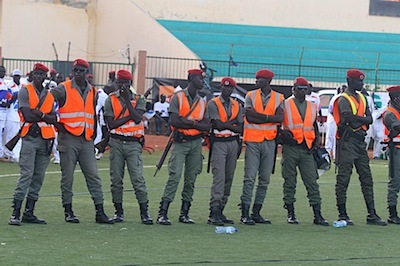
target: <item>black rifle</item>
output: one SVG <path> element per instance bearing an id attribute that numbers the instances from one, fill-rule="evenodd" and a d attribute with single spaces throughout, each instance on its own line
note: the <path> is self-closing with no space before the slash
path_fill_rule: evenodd
<path id="1" fill-rule="evenodd" d="M 171 132 L 168 139 L 167 144 L 159 161 L 157 165 L 156 166 L 156 170 L 153 176 L 154 178 L 158 172 L 161 168 L 171 147 L 173 142 L 175 131 L 175 130 Z"/>
<path id="2" fill-rule="evenodd" d="M 272 175 L 273 174 L 275 173 L 276 161 L 278 150 L 278 146 L 280 143 L 280 138 L 281 124 L 277 125 L 277 132 L 275 140 L 274 158 L 274 159 L 272 171 Z"/>
<path id="3" fill-rule="evenodd" d="M 215 141 L 214 126 L 212 126 L 210 132 L 211 130 L 209 138 L 209 146 L 210 144 L 209 150 L 207 166 L 207 173 L 211 172 L 210 171 L 211 161 L 211 159 L 213 149 L 213 145 Z"/>

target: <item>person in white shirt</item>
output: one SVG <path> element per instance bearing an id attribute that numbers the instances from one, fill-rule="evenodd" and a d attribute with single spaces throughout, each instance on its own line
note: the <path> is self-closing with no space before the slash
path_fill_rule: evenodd
<path id="1" fill-rule="evenodd" d="M 337 126 L 333 116 L 333 105 L 335 101 L 344 91 L 347 87 L 348 86 L 344 85 L 338 88 L 337 89 L 337 94 L 331 98 L 330 102 L 329 102 L 327 119 L 326 128 L 326 133 L 325 148 L 331 156 L 332 159 L 335 159 L 336 151 L 336 136 Z"/>
<path id="2" fill-rule="evenodd" d="M 6 113 L 6 119 L 4 131 L 5 143 L 9 141 L 15 136 L 17 135 L 20 129 L 20 118 L 18 112 L 18 93 L 22 85 L 21 80 L 22 73 L 19 69 L 15 69 L 12 74 L 13 80 L 7 85 L 11 91 L 12 97 L 10 101 L 9 100 L 10 105 Z M 19 158 L 21 147 L 21 140 L 19 140 L 12 151 L 11 151 L 4 147 L 4 155 L 12 162 L 19 163 Z"/>
<path id="3" fill-rule="evenodd" d="M 162 94 L 160 97 L 160 101 L 155 103 L 153 108 L 156 114 L 156 134 L 159 135 L 162 133 L 162 124 L 168 124 L 169 118 L 169 112 L 168 114 L 169 108 L 169 104 L 170 103 L 166 102 L 166 96 Z"/>
<path id="4" fill-rule="evenodd" d="M 373 113 L 375 108 L 374 107 L 374 103 L 372 98 L 368 93 L 365 88 L 362 88 L 361 92 L 365 97 L 367 101 L 368 107 L 371 113 L 372 115 Z M 368 134 L 365 137 L 365 142 L 367 143 L 366 147 L 367 151 L 369 149 L 369 145 L 371 140 L 372 137 L 373 139 L 373 133 L 372 124 L 371 124 L 368 129 L 366 133 Z"/>
<path id="5" fill-rule="evenodd" d="M 108 139 L 109 137 L 108 129 L 105 121 L 104 114 L 104 107 L 106 100 L 108 97 L 108 95 L 112 90 L 110 86 L 107 85 L 103 88 L 98 89 L 98 99 L 96 107 L 96 112 L 98 116 L 97 135 L 95 141 L 94 140 L 95 145 L 97 144 L 104 139 Z M 96 159 L 98 160 L 102 158 L 105 151 L 105 150 L 100 149 L 102 150 L 96 150 Z"/>
<path id="6" fill-rule="evenodd" d="M 9 100 L 10 102 L 11 96 L 12 97 L 10 89 L 7 86 L 3 78 L 4 78 L 6 72 L 6 68 L 4 66 L 0 66 L 0 158 L 2 158 L 5 156 L 4 152 L 6 148 L 5 147 L 4 131 L 5 127 L 7 111 L 7 109 L 10 105 Z"/>

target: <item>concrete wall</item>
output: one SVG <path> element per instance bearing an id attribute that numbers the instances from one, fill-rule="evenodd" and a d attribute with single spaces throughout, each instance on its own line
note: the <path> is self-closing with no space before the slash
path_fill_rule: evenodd
<path id="1" fill-rule="evenodd" d="M 381 17 L 369 15 L 369 0 L 255 0 L 242 1 L 222 0 L 198 0 L 194 1 L 180 0 L 134 0 L 134 2 L 153 17 L 157 19 L 178 20 L 252 25 L 319 29 L 377 32 L 400 33 L 400 28 L 398 24 L 399 19 L 394 17 Z"/>

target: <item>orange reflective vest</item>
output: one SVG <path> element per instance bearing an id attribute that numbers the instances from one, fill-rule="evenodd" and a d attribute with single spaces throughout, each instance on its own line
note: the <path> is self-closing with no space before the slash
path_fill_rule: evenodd
<path id="1" fill-rule="evenodd" d="M 123 135 L 124 136 L 141 138 L 144 134 L 144 124 L 142 120 L 139 124 L 136 124 L 133 120 L 129 120 L 129 121 L 122 125 L 118 127 L 111 130 L 110 131 L 111 134 Z M 130 116 L 129 110 L 126 108 L 124 114 L 121 114 L 123 110 L 123 108 L 119 98 L 115 94 L 111 94 L 110 97 L 114 114 L 114 120 Z M 133 108 L 135 108 L 139 97 L 137 94 L 134 99 L 129 102 L 132 104 Z"/>
<path id="2" fill-rule="evenodd" d="M 85 140 L 91 140 L 94 135 L 95 115 L 95 105 L 94 107 L 95 96 L 97 93 L 95 88 L 90 85 L 90 90 L 87 95 L 85 103 L 80 93 L 77 88 L 72 88 L 72 81 L 67 81 L 62 83 L 64 85 L 66 93 L 66 100 L 64 106 L 59 108 L 60 123 L 62 123 L 67 131 L 73 135 L 78 136 L 82 135 L 85 131 Z"/>
<path id="3" fill-rule="evenodd" d="M 195 107 L 195 109 L 191 112 L 191 106 L 190 108 L 189 102 L 183 90 L 178 92 L 173 96 L 178 98 L 179 112 L 179 116 L 185 117 L 186 119 L 194 121 L 199 121 L 203 120 L 204 116 L 206 103 L 204 99 L 199 97 L 199 99 L 198 97 L 199 102 Z M 189 136 L 195 136 L 201 134 L 201 131 L 200 131 L 196 129 L 184 129 L 178 128 L 178 131 L 183 133 L 184 135 Z M 186 117 L 189 112 L 190 112 L 190 116 Z M 193 104 L 195 103 L 194 101 Z"/>
<path id="4" fill-rule="evenodd" d="M 384 116 L 386 112 L 388 112 L 392 113 L 396 116 L 397 120 L 400 120 L 400 113 L 394 107 L 390 106 L 389 106 L 386 111 L 381 115 Z M 383 118 L 382 120 L 385 126 L 385 142 L 388 142 L 389 140 L 388 136 L 390 132 L 387 127 L 385 123 Z M 399 134 L 393 138 L 393 142 L 400 142 L 400 134 Z M 398 144 L 394 146 L 397 148 L 400 148 L 400 145 Z"/>
<path id="5" fill-rule="evenodd" d="M 226 111 L 220 98 L 221 97 L 217 97 L 210 100 L 214 101 L 217 107 L 219 115 L 221 122 L 224 122 L 231 121 L 237 118 L 239 111 L 239 103 L 235 100 L 231 98 L 230 100 L 232 104 L 231 116 L 228 118 Z M 220 131 L 216 129 L 214 129 L 214 133 L 216 137 L 226 137 L 238 135 L 239 134 L 232 131 L 227 129 Z"/>
<path id="6" fill-rule="evenodd" d="M 35 109 L 38 105 L 40 100 L 37 94 L 33 84 L 30 83 L 25 85 L 28 92 L 28 97 L 29 101 L 30 109 Z M 36 122 L 41 129 L 41 135 L 44 139 L 48 139 L 55 138 L 55 132 L 53 126 L 43 121 Z M 46 92 L 45 98 L 42 104 L 39 109 L 42 113 L 47 114 L 51 112 L 53 108 L 54 102 L 54 98 L 52 94 L 48 92 Z M 27 135 L 32 124 L 33 123 L 25 123 L 21 131 L 21 138 Z M 20 113 L 21 122 L 25 122 L 23 115 Z"/>
<path id="7" fill-rule="evenodd" d="M 366 112 L 366 105 L 367 107 L 365 96 L 360 93 L 358 93 L 358 94 L 360 101 L 359 103 L 354 96 L 350 96 L 348 93 L 344 92 L 335 100 L 333 107 L 333 116 L 337 126 L 338 124 L 339 126 L 340 122 L 339 101 L 340 98 L 343 97 L 348 100 L 349 103 L 351 107 L 353 115 L 356 115 L 364 117 Z M 353 131 L 357 131 L 361 129 L 361 128 L 365 130 L 366 131 L 368 130 L 367 125 L 363 125 L 359 128 L 355 129 L 353 129 Z"/>
<path id="8" fill-rule="evenodd" d="M 306 101 L 306 111 L 304 117 L 304 122 L 294 101 L 294 97 L 289 97 L 285 102 L 284 118 L 283 123 L 283 129 L 291 131 L 295 140 L 300 144 L 304 141 L 309 149 L 313 148 L 312 147 L 313 142 L 315 139 L 315 133 L 314 124 L 317 118 L 317 105 L 309 101 Z"/>
<path id="9" fill-rule="evenodd" d="M 245 116 L 244 123 L 244 133 L 243 137 L 244 141 L 251 142 L 262 142 L 266 139 L 267 140 L 271 140 L 276 138 L 277 132 L 277 125 L 280 123 L 273 123 L 269 122 L 261 124 L 257 124 L 248 122 Z M 248 92 L 248 97 L 250 97 L 254 110 L 259 113 L 266 115 L 274 115 L 277 108 L 284 100 L 284 96 L 281 94 L 271 90 L 271 95 L 269 100 L 264 109 L 263 105 L 262 98 L 260 89 Z"/>

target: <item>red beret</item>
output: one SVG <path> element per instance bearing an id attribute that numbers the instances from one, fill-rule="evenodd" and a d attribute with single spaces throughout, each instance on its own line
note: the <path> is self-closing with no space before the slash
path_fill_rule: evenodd
<path id="1" fill-rule="evenodd" d="M 348 78 L 352 78 L 356 79 L 363 80 L 365 77 L 364 73 L 357 69 L 351 69 L 347 71 L 347 76 Z"/>
<path id="2" fill-rule="evenodd" d="M 191 75 L 199 75 L 203 76 L 203 71 L 199 69 L 190 69 L 189 71 L 188 69 L 188 74 Z"/>
<path id="3" fill-rule="evenodd" d="M 34 63 L 34 67 L 33 70 L 39 70 L 43 71 L 47 73 L 49 71 L 48 67 L 40 63 L 36 63 L 35 65 Z"/>
<path id="4" fill-rule="evenodd" d="M 111 70 L 110 69 L 109 74 L 115 74 L 115 70 Z"/>
<path id="5" fill-rule="evenodd" d="M 89 68 L 90 67 L 88 62 L 86 60 L 82 59 L 77 59 L 73 62 L 73 66 L 81 66 L 87 68 Z"/>
<path id="6" fill-rule="evenodd" d="M 256 77 L 256 78 L 260 78 L 271 79 L 274 77 L 274 73 L 271 71 L 267 69 L 262 69 L 258 71 L 257 70 Z"/>
<path id="7" fill-rule="evenodd" d="M 129 71 L 125 69 L 122 69 L 117 72 L 117 77 L 118 79 L 131 80 L 133 79 L 133 76 L 130 71 Z"/>
<path id="8" fill-rule="evenodd" d="M 400 86 L 394 86 L 387 88 L 387 91 L 390 93 L 400 92 Z"/>
<path id="9" fill-rule="evenodd" d="M 53 69 L 50 70 L 51 75 L 52 74 L 56 74 L 57 72 L 57 70 L 53 68 Z"/>
<path id="10" fill-rule="evenodd" d="M 237 85 L 237 84 L 234 79 L 233 79 L 229 77 L 224 77 L 221 81 L 221 86 L 229 86 L 236 87 Z"/>
<path id="11" fill-rule="evenodd" d="M 301 86 L 305 86 L 309 87 L 310 85 L 308 81 L 307 82 L 306 78 L 302 77 L 297 77 L 294 82 L 294 85 Z"/>

